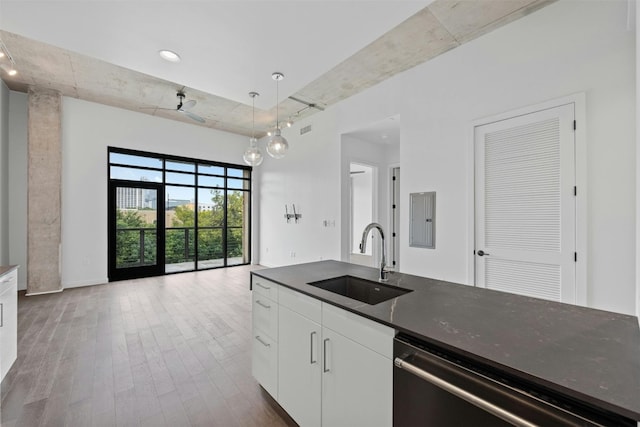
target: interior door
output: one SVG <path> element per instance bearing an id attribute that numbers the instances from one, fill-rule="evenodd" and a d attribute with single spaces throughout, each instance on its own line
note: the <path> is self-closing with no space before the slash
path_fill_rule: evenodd
<path id="1" fill-rule="evenodd" d="M 476 286 L 571 303 L 575 303 L 575 251 L 576 241 L 574 104 L 560 106 L 475 127 L 475 274 Z"/>
<path id="2" fill-rule="evenodd" d="M 162 186 L 151 182 L 113 181 L 109 183 L 109 280 L 119 280 L 160 275 L 164 274 L 164 201 Z"/>

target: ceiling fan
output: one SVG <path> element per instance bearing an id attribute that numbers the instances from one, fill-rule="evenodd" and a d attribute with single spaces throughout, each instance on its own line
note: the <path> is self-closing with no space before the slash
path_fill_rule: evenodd
<path id="1" fill-rule="evenodd" d="M 184 102 L 186 95 L 181 89 L 176 94 L 179 99 L 179 103 L 177 104 L 176 108 L 155 108 L 156 110 L 160 110 L 177 111 L 196 121 L 201 123 L 205 123 L 205 119 L 194 113 L 190 111 L 198 102 L 194 100 L 189 100 Z"/>

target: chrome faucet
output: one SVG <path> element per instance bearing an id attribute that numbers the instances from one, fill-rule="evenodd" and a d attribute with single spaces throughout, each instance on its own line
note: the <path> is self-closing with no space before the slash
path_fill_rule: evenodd
<path id="1" fill-rule="evenodd" d="M 367 237 L 371 229 L 376 228 L 380 234 L 381 240 L 382 250 L 382 254 L 379 277 L 379 282 L 384 282 L 388 280 L 388 276 L 389 270 L 385 270 L 386 264 L 386 248 L 383 229 L 381 225 L 377 223 L 371 223 L 365 227 L 363 232 L 361 241 L 360 246 L 360 253 L 364 254 L 366 251 L 366 247 Z"/>

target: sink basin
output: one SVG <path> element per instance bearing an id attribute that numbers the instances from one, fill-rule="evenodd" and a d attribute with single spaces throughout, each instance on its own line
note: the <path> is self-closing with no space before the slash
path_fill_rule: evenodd
<path id="1" fill-rule="evenodd" d="M 405 289 L 347 275 L 339 277 L 308 283 L 310 285 L 372 305 L 394 298 L 412 291 L 413 290 Z"/>

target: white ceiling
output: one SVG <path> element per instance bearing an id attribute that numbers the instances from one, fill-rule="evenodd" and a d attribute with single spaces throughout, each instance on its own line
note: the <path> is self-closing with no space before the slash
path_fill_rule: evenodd
<path id="1" fill-rule="evenodd" d="M 0 70 L 0 76 L 10 89 L 25 92 L 32 87 L 55 90 L 62 95 L 249 136 L 253 134 L 250 90 L 262 94 L 256 100 L 255 135 L 260 137 L 275 126 L 277 112 L 281 121 L 289 117 L 300 120 L 385 80 L 550 4 L 556 0 L 323 0 L 276 1 L 272 0 L 198 0 L 0 0 L 0 38 L 14 59 L 18 74 L 12 77 Z M 194 122 L 188 115 L 176 112 L 176 92 L 184 87 L 193 107 L 192 113 L 205 118 L 203 123 Z M 179 52 L 183 59 L 178 65 L 164 61 L 156 54 L 162 48 Z M 285 73 L 276 110 L 276 85 L 270 76 L 275 71 Z M 304 108 L 311 103 L 322 108 Z"/>
<path id="2" fill-rule="evenodd" d="M 353 131 L 344 134 L 363 141 L 386 145 L 390 146 L 399 147 L 400 139 L 400 115 L 395 115 L 377 122 L 371 123 Z"/>
<path id="3" fill-rule="evenodd" d="M 0 0 L 0 28 L 4 30 L 130 69 L 242 103 L 252 104 L 248 92 L 255 90 L 262 95 L 256 99 L 256 108 L 271 109 L 276 101 L 275 84 L 271 77 L 272 72 L 279 71 L 286 75 L 280 86 L 280 100 L 293 94 L 433 1 L 368 1 L 364 0 L 302 1 L 89 1 Z M 160 59 L 157 53 L 161 49 L 169 49 L 181 54 L 182 62 L 175 65 Z"/>

